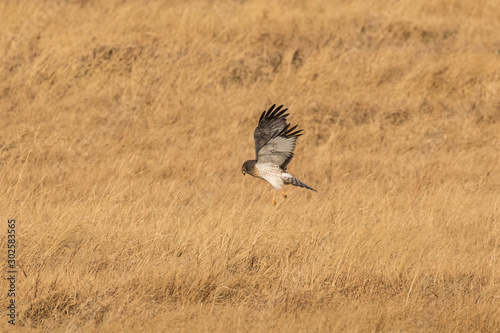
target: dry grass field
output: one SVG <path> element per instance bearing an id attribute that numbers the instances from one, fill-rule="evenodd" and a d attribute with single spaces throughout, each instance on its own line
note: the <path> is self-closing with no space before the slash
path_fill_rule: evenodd
<path id="1" fill-rule="evenodd" d="M 500 4 L 497 0 L 335 1 L 126 1 L 24 1 L 0 2 L 0 202 L 2 243 L 1 332 L 14 329 L 7 322 L 7 219 L 16 218 L 18 264 L 16 303 L 18 331 L 148 332 L 495 332 L 500 331 Z M 243 161 L 254 158 L 253 132 L 261 112 L 276 103 L 289 107 L 290 121 L 304 129 L 288 171 L 320 192 L 286 186 L 288 198 L 271 207 L 272 189 L 268 183 L 240 173 Z"/>

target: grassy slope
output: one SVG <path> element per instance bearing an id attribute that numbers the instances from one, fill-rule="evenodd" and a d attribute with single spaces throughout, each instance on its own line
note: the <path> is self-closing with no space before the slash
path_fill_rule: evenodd
<path id="1" fill-rule="evenodd" d="M 19 260 L 27 276 L 18 276 L 18 325 L 50 331 L 80 329 L 85 331 L 155 329 L 197 331 L 327 331 L 338 330 L 361 331 L 491 331 L 499 329 L 500 179 L 499 157 L 500 109 L 500 5 L 495 1 L 406 1 L 381 5 L 378 1 L 294 1 L 210 1 L 180 2 L 117 1 L 43 2 L 0 3 L 0 66 L 0 206 L 3 220 L 14 216 L 18 222 Z M 290 120 L 305 128 L 289 170 L 320 193 L 288 187 L 288 198 L 271 207 L 271 186 L 240 173 L 241 163 L 254 156 L 252 133 L 260 112 L 274 103 L 285 104 L 291 112 Z"/>

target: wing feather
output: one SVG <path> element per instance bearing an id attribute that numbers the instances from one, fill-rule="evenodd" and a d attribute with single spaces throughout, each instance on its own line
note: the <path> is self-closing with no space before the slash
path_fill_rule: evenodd
<path id="1" fill-rule="evenodd" d="M 274 103 L 269 110 L 263 112 L 260 117 L 258 125 L 254 132 L 254 138 L 256 154 L 258 159 L 258 153 L 267 142 L 272 138 L 275 133 L 283 130 L 287 125 L 286 118 L 289 114 L 284 112 L 288 110 L 287 108 L 283 109 L 283 105 L 277 107 Z"/>
<path id="2" fill-rule="evenodd" d="M 297 139 L 302 135 L 302 130 L 295 131 L 297 125 L 291 128 L 289 123 L 282 130 L 276 131 L 257 153 L 257 161 L 260 163 L 265 163 L 270 162 L 279 165 L 281 169 L 285 170 L 293 157 Z"/>

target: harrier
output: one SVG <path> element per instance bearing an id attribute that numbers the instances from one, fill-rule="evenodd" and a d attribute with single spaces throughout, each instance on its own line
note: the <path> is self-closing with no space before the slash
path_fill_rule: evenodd
<path id="1" fill-rule="evenodd" d="M 283 198 L 287 197 L 283 191 L 282 187 L 289 184 L 309 189 L 318 192 L 294 177 L 286 171 L 288 165 L 293 158 L 296 141 L 301 134 L 302 130 L 296 130 L 297 126 L 291 127 L 287 122 L 286 118 L 289 114 L 285 112 L 289 109 L 283 109 L 283 104 L 275 109 L 276 105 L 272 105 L 268 112 L 264 111 L 260 117 L 258 125 L 254 132 L 254 138 L 256 154 L 256 160 L 249 160 L 244 163 L 242 167 L 242 171 L 243 175 L 249 174 L 255 177 L 263 179 L 270 183 L 274 189 L 272 204 L 276 204 L 275 197 L 276 191 L 281 190 Z"/>

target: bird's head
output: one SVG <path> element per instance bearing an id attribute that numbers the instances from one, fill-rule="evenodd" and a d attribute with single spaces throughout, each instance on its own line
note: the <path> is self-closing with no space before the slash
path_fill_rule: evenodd
<path id="1" fill-rule="evenodd" d="M 246 173 L 252 174 L 252 172 L 255 166 L 256 161 L 254 160 L 249 160 L 244 163 L 242 167 L 242 174 L 244 175 L 248 174 Z"/>

